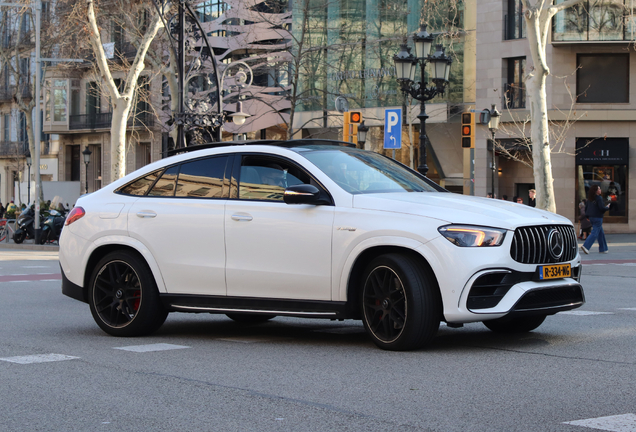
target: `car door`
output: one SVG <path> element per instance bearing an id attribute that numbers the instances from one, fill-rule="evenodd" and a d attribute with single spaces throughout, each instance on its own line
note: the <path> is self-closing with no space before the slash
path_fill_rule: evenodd
<path id="1" fill-rule="evenodd" d="M 227 202 L 225 214 L 226 240 L 226 275 L 228 296 L 288 299 L 321 300 L 331 300 L 331 253 L 334 207 L 330 205 L 288 205 L 283 202 L 283 193 L 286 187 L 294 184 L 311 183 L 321 187 L 308 173 L 290 160 L 266 155 L 245 154 L 235 161 L 235 169 L 238 173 L 238 194 Z"/>
<path id="2" fill-rule="evenodd" d="M 224 209 L 229 191 L 229 181 L 225 181 L 225 169 L 229 170 L 231 157 L 225 156 L 216 156 L 193 160 L 169 167 L 164 171 L 147 193 L 136 201 L 129 212 L 128 220 L 130 235 L 144 243 L 153 255 L 159 266 L 168 292 L 207 295 L 226 295 L 225 274 L 225 250 Z"/>

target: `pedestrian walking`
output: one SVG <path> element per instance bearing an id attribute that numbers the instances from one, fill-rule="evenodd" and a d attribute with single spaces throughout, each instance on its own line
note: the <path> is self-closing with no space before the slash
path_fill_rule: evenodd
<path id="1" fill-rule="evenodd" d="M 602 225 L 604 213 L 610 208 L 604 204 L 601 194 L 602 194 L 602 189 L 597 185 L 592 185 L 589 190 L 588 195 L 587 202 L 584 210 L 592 225 L 591 233 L 581 247 L 581 249 L 585 254 L 589 254 L 590 249 L 596 240 L 598 240 L 599 248 L 599 253 L 608 253 L 608 248 Z"/>

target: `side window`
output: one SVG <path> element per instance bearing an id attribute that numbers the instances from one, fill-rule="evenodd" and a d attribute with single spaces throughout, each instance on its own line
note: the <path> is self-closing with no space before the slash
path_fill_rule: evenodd
<path id="1" fill-rule="evenodd" d="M 177 181 L 176 197 L 205 198 L 224 198 L 224 176 L 228 158 L 225 156 L 197 160 L 182 164 Z"/>
<path id="2" fill-rule="evenodd" d="M 179 165 L 168 168 L 159 179 L 148 193 L 148 196 L 163 196 L 170 197 L 174 196 L 176 180 L 179 169 Z"/>
<path id="3" fill-rule="evenodd" d="M 252 200 L 283 201 L 283 194 L 285 189 L 289 186 L 300 184 L 310 184 L 310 176 L 296 166 L 283 159 L 260 156 L 244 156 L 241 163 L 239 182 L 239 199 Z"/>
<path id="4" fill-rule="evenodd" d="M 145 195 L 148 189 L 156 180 L 160 175 L 162 170 L 158 170 L 125 186 L 118 191 L 120 193 L 126 195 L 141 196 Z"/>

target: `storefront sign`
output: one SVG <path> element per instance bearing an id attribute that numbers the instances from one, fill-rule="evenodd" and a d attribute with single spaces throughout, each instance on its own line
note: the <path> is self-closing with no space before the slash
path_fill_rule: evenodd
<path id="1" fill-rule="evenodd" d="M 576 144 L 576 163 L 579 165 L 627 165 L 629 162 L 629 142 L 627 138 L 578 138 Z"/>

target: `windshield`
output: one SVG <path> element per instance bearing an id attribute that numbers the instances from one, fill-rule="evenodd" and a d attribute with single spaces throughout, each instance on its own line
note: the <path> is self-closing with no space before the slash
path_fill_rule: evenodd
<path id="1" fill-rule="evenodd" d="M 344 190 L 353 194 L 389 193 L 394 192 L 434 192 L 437 190 L 416 174 L 390 159 L 374 152 L 344 148 L 314 151 L 297 148 L 300 153 L 319 168 Z"/>

